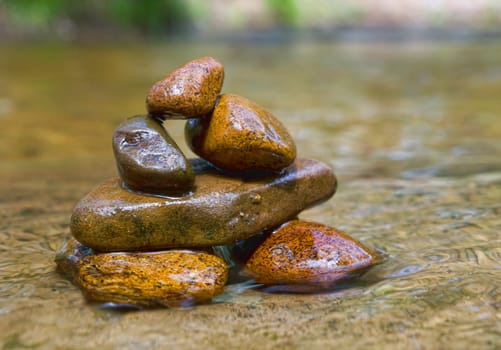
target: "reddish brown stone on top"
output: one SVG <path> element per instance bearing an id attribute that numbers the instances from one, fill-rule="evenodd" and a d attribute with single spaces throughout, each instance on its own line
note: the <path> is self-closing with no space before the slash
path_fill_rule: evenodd
<path id="1" fill-rule="evenodd" d="M 213 110 L 217 97 L 221 90 L 224 78 L 224 69 L 222 65 L 212 57 L 204 57 L 187 62 L 173 71 L 161 80 L 155 83 L 149 92 L 146 99 L 146 105 L 147 109 L 150 114 L 166 118 L 181 117 L 181 119 L 187 118 L 198 117 L 208 114 Z"/>

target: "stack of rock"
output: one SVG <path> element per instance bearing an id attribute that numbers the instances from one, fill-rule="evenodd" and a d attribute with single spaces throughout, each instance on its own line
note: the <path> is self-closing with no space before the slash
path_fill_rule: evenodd
<path id="1" fill-rule="evenodd" d="M 145 306 L 205 302 L 222 292 L 228 282 L 229 262 L 214 253 L 219 245 L 234 248 L 246 247 L 246 254 L 239 254 L 245 275 L 262 285 L 324 286 L 370 267 L 382 259 L 378 253 L 334 228 L 320 224 L 298 220 L 297 215 L 304 209 L 328 199 L 334 194 L 337 182 L 332 170 L 322 162 L 306 159 L 297 159 L 294 141 L 284 126 L 268 111 L 245 98 L 232 94 L 220 94 L 224 77 L 223 66 L 213 58 L 205 57 L 186 63 L 152 86 L 146 101 L 148 113 L 125 120 L 113 133 L 113 148 L 120 177 L 105 181 L 79 201 L 74 209 L 71 220 L 72 237 L 62 248 L 56 258 L 59 269 L 73 280 L 90 300 Z M 185 134 L 188 145 L 200 158 L 188 160 L 161 123 L 168 118 L 187 119 Z"/>

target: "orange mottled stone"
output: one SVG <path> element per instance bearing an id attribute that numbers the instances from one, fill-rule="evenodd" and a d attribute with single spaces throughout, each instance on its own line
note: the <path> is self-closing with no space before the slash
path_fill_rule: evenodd
<path id="1" fill-rule="evenodd" d="M 258 283 L 270 285 L 291 284 L 328 284 L 361 271 L 381 261 L 382 257 L 378 252 L 364 245 L 346 234 L 334 228 L 322 224 L 297 220 L 293 220 L 282 225 L 261 243 L 246 263 L 246 269 Z"/>
<path id="2" fill-rule="evenodd" d="M 176 116 L 184 118 L 198 117 L 209 113 L 213 110 L 217 97 L 221 90 L 224 78 L 224 69 L 222 65 L 212 57 L 204 57 L 187 62 L 176 69 L 161 80 L 155 83 L 147 95 L 146 102 L 147 109 L 150 114 L 166 118 Z"/>
<path id="3" fill-rule="evenodd" d="M 276 171 L 284 168 L 293 162 L 296 156 L 296 147 L 293 139 L 283 124 L 269 112 L 260 106 L 245 98 L 234 94 L 223 94 L 218 101 L 212 115 L 205 118 L 192 119 L 186 124 L 185 133 L 187 141 L 190 147 L 196 154 L 223 169 L 242 171 Z"/>
<path id="4" fill-rule="evenodd" d="M 202 251 L 180 250 L 167 250 L 152 252 L 118 253 L 95 253 L 72 238 L 63 247 L 56 257 L 56 262 L 60 270 L 73 279 L 74 283 L 81 288 L 87 298 L 94 301 L 145 306 L 165 306 L 184 305 L 209 301 L 215 296 L 222 292 L 228 278 L 228 267 L 222 259 L 212 254 Z"/>

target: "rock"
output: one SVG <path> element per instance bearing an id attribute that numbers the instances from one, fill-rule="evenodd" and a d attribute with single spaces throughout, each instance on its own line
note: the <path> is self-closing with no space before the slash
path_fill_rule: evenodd
<path id="1" fill-rule="evenodd" d="M 118 170 L 123 181 L 128 188 L 138 191 L 157 194 L 174 195 L 182 194 L 191 190 L 195 180 L 193 171 L 189 162 L 159 121 L 151 117 L 145 116 L 138 116 L 125 120 L 115 131 L 113 137 L 113 149 Z"/>
<path id="2" fill-rule="evenodd" d="M 217 97 L 221 90 L 224 78 L 224 71 L 223 66 L 212 57 L 203 57 L 198 59 L 190 61 L 175 70 L 161 80 L 155 83 L 147 95 L 146 102 L 147 109 L 150 114 L 165 117 L 181 116 L 185 118 L 202 116 L 209 113 L 213 110 Z"/>
<path id="3" fill-rule="evenodd" d="M 334 194 L 336 187 L 336 179 L 331 169 L 321 162 L 305 159 L 298 159 L 280 174 L 268 177 L 242 179 L 223 175 L 202 160 L 198 159 L 192 163 L 196 176 L 195 189 L 192 194 L 178 198 L 148 196 L 124 190 L 116 178 L 104 182 L 80 200 L 74 209 L 71 220 L 71 230 L 74 237 L 85 245 L 99 251 L 124 251 L 187 247 L 200 247 L 218 245 L 228 245 L 249 237 L 263 230 L 275 227 L 292 218 L 306 208 L 329 198 Z"/>
<path id="4" fill-rule="evenodd" d="M 210 253 L 198 251 L 180 250 L 171 250 L 152 252 L 126 253 L 93 253 L 89 254 L 90 250 L 72 238 L 57 256 L 56 261 L 61 270 L 71 271 L 74 283 L 82 289 L 87 298 L 94 301 L 145 306 L 163 306 L 187 305 L 209 301 L 223 290 L 228 278 L 228 267 L 222 259 Z"/>
<path id="5" fill-rule="evenodd" d="M 245 264 L 246 271 L 259 283 L 270 285 L 295 284 L 316 284 L 327 286 L 340 279 L 346 278 L 362 272 L 369 267 L 382 261 L 382 255 L 335 228 L 327 226 L 322 224 L 298 220 L 294 220 L 284 224 L 272 232 L 270 236 L 261 243 Z"/>
<path id="6" fill-rule="evenodd" d="M 211 116 L 203 118 L 189 120 L 186 125 L 185 132 L 187 141 L 191 149 L 198 155 L 222 169 L 235 170 L 275 170 L 280 170 L 293 162 L 296 156 L 296 149 L 294 141 L 282 123 L 269 112 L 256 104 L 240 96 L 229 94 L 225 94 L 220 97 Z"/>

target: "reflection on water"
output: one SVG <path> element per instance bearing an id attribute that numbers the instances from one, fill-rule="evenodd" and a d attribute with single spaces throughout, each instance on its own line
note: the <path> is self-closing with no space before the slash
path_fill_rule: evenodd
<path id="1" fill-rule="evenodd" d="M 203 343 L 215 348 L 236 347 L 244 343 L 260 349 L 346 346 L 404 348 L 494 348 L 500 345 L 501 333 L 501 206 L 501 45 L 496 43 L 470 44 L 418 43 L 406 44 L 316 44 L 304 43 L 273 46 L 167 44 L 120 47 L 13 46 L 0 48 L 0 176 L 3 184 L 0 188 L 0 341 L 5 349 L 32 348 L 114 348 L 121 347 L 154 348 L 167 344 L 176 348 L 194 348 Z M 334 167 L 340 182 L 338 193 L 329 202 L 304 212 L 300 218 L 330 224 L 389 254 L 388 262 L 377 266 L 358 280 L 330 292 L 311 295 L 265 293 L 248 284 L 233 284 L 212 304 L 192 308 L 118 313 L 113 309 L 87 305 L 78 290 L 55 272 L 54 255 L 66 236 L 71 210 L 76 201 L 101 181 L 116 174 L 111 148 L 112 131 L 124 117 L 144 113 L 144 97 L 151 83 L 186 60 L 203 55 L 216 56 L 226 67 L 225 91 L 243 95 L 272 110 L 285 123 L 295 138 L 300 156 L 321 159 Z M 183 139 L 183 121 L 170 121 L 166 124 L 175 140 Z M 182 141 L 178 141 L 184 152 L 192 155 Z"/>

